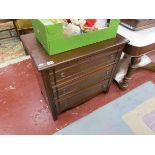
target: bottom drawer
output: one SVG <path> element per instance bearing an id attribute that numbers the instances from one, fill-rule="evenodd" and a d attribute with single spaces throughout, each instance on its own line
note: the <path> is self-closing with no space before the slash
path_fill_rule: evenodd
<path id="1" fill-rule="evenodd" d="M 108 86 L 109 79 L 104 81 L 103 81 L 86 89 L 85 89 L 77 94 L 76 94 L 73 96 L 71 96 L 64 100 L 58 100 L 60 101 L 56 104 L 59 104 L 59 112 L 61 112 L 74 107 L 92 98 L 96 96 L 100 93 L 107 90 L 107 86 Z"/>

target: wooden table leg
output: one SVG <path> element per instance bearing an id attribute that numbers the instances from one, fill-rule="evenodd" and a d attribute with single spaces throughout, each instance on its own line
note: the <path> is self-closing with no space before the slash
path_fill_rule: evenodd
<path id="1" fill-rule="evenodd" d="M 126 90 L 127 89 L 129 85 L 128 81 L 130 80 L 133 73 L 137 67 L 137 66 L 141 60 L 141 56 L 139 57 L 133 57 L 131 58 L 131 62 L 130 63 L 126 74 L 122 81 L 122 83 L 121 81 L 119 85 L 121 89 Z"/>

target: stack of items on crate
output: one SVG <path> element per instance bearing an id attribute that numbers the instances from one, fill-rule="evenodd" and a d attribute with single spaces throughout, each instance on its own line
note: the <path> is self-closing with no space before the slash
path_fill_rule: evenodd
<path id="1" fill-rule="evenodd" d="M 116 35 L 119 23 L 120 20 L 116 19 L 33 19 L 32 22 L 33 29 L 37 40 L 41 43 L 45 50 L 49 55 L 53 55 L 68 51 L 77 48 L 85 46 L 99 42 L 116 37 Z"/>
<path id="2" fill-rule="evenodd" d="M 61 23 L 63 24 L 63 28 L 64 34 L 65 36 L 69 36 L 76 35 L 88 32 L 102 29 L 106 27 L 107 27 L 107 19 L 51 19 L 51 22 L 55 24 L 57 23 Z"/>

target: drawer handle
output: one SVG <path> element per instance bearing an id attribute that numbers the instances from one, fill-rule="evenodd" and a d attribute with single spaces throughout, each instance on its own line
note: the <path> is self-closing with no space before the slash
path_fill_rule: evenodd
<path id="1" fill-rule="evenodd" d="M 103 89 L 105 90 L 107 86 L 106 84 L 103 84 Z"/>
<path id="2" fill-rule="evenodd" d="M 63 78 L 65 77 L 65 73 L 63 72 L 59 75 Z"/>
<path id="3" fill-rule="evenodd" d="M 66 89 L 63 89 L 63 94 L 67 93 L 66 92 Z"/>
<path id="4" fill-rule="evenodd" d="M 110 75 L 110 71 L 108 71 L 110 70 L 106 71 L 106 75 Z"/>
<path id="5" fill-rule="evenodd" d="M 113 55 L 110 56 L 112 60 L 115 59 L 115 55 L 111 54 Z"/>
<path id="6" fill-rule="evenodd" d="M 64 103 L 63 106 L 64 110 L 65 109 L 69 108 L 69 104 L 68 103 Z"/>

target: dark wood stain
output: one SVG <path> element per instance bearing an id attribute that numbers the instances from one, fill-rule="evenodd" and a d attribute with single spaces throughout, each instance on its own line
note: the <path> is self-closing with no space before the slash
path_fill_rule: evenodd
<path id="1" fill-rule="evenodd" d="M 111 39 L 101 42 L 93 44 L 66 52 L 52 56 L 49 56 L 35 38 L 34 34 L 33 34 L 22 35 L 21 39 L 28 53 L 30 54 L 33 61 L 36 69 L 36 73 L 40 86 L 40 88 L 45 99 L 50 106 L 51 110 L 54 120 L 56 120 L 61 112 L 74 107 L 94 97 L 100 93 L 104 92 L 108 92 L 109 88 L 114 77 L 115 72 L 124 46 L 128 41 L 118 34 L 116 38 Z M 48 65 L 49 60 L 55 62 Z"/>

